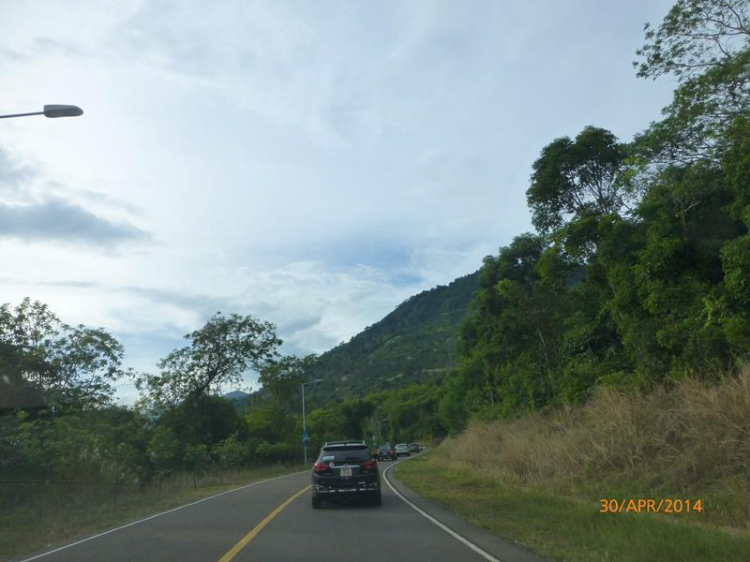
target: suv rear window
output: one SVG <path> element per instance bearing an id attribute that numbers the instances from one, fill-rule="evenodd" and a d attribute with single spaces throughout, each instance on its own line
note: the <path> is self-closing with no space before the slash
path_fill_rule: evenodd
<path id="1" fill-rule="evenodd" d="M 341 462 L 352 461 L 356 462 L 368 460 L 372 457 L 370 451 L 367 447 L 358 446 L 356 447 L 338 447 L 327 449 L 324 448 L 321 452 L 319 460 L 328 462 L 333 461 L 337 463 Z"/>

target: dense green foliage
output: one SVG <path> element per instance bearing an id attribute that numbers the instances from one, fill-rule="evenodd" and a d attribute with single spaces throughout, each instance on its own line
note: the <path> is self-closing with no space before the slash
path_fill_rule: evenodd
<path id="1" fill-rule="evenodd" d="M 249 368 L 260 370 L 266 367 L 276 356 L 276 349 L 282 342 L 276 337 L 274 325 L 266 322 L 260 322 L 249 316 L 244 317 L 234 314 L 227 318 L 217 312 L 204 327 L 185 336 L 191 345 L 173 351 L 159 362 L 160 374 L 156 376 L 146 375 L 139 380 L 140 388 L 147 390 L 151 400 L 162 406 L 176 405 L 184 400 L 189 400 L 223 384 L 240 383 L 243 375 Z"/>
<path id="2" fill-rule="evenodd" d="M 362 439 L 374 446 L 386 442 L 392 443 L 418 441 L 441 436 L 446 432 L 437 410 L 442 391 L 438 385 L 414 384 L 402 388 L 371 393 L 364 399 L 355 399 L 329 405 L 315 410 L 310 415 L 308 421 L 310 431 L 311 443 L 317 445 L 329 440 L 348 438 Z"/>
<path id="3" fill-rule="evenodd" d="M 749 323 L 750 229 L 750 46 L 749 5 L 748 1 L 679 0 L 658 30 L 648 29 L 638 74 L 647 78 L 673 73 L 680 79 L 672 104 L 664 110 L 665 117 L 629 143 L 619 142 L 610 131 L 587 126 L 575 139 L 560 137 L 545 147 L 535 164 L 527 197 L 538 233 L 521 235 L 496 255 L 486 258 L 480 273 L 480 288 L 473 303 L 474 311 L 461 327 L 459 366 L 448 382 L 449 390 L 440 403 L 444 420 L 450 429 L 461 430 L 469 416 L 490 417 L 513 414 L 558 403 L 584 400 L 596 385 L 634 385 L 642 389 L 692 374 L 706 378 L 731 369 L 750 352 Z"/>
<path id="4" fill-rule="evenodd" d="M 0 372 L 5 373 L 0 383 L 5 399 L 0 414 L 0 481 L 72 480 L 91 483 L 141 484 L 186 470 L 196 475 L 213 467 L 238 467 L 252 465 L 269 458 L 255 455 L 263 443 L 250 433 L 248 417 L 234 407 L 233 403 L 210 393 L 211 386 L 234 380 L 248 363 L 270 370 L 276 363 L 287 364 L 286 359 L 277 359 L 274 327 L 247 317 L 214 315 L 203 328 L 187 336 L 190 346 L 172 352 L 161 364 L 161 376 L 139 375 L 139 383 L 148 391 L 138 408 L 119 407 L 112 401 L 115 380 L 137 376 L 121 368 L 122 346 L 104 330 L 65 326 L 45 305 L 26 300 L 15 308 L 5 305 L 0 310 Z M 272 456 L 276 462 L 293 456 Z"/>
<path id="5" fill-rule="evenodd" d="M 104 330 L 65 326 L 45 305 L 26 300 L 14 308 L 7 305 L 0 308 L 0 384 L 4 400 L 0 415 L 0 482 L 63 481 L 92 485 L 141 486 L 181 473 L 192 473 L 194 478 L 206 472 L 282 462 L 297 462 L 302 458 L 301 382 L 309 378 L 314 358 L 279 357 L 274 326 L 249 317 L 214 315 L 204 327 L 187 335 L 188 346 L 175 350 L 159 363 L 161 373 L 137 375 L 121 369 L 122 346 Z M 330 438 L 415 439 L 443 431 L 436 417 L 439 387 L 414 385 L 401 390 L 381 391 L 362 400 L 332 401 L 323 408 L 313 409 L 316 396 L 323 403 L 324 393 L 311 387 L 308 423 L 311 450 Z M 234 382 L 250 364 L 259 370 L 264 391 L 239 404 L 216 395 L 219 385 Z M 142 400 L 133 408 L 117 406 L 112 399 L 116 379 L 135 377 L 142 392 Z M 7 506 L 14 506 L 19 500 L 6 485 L 0 488 Z"/>

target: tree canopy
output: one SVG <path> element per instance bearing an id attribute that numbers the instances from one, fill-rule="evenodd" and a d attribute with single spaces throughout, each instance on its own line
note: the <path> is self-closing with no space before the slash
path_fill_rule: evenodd
<path id="1" fill-rule="evenodd" d="M 271 361 L 277 357 L 277 348 L 283 342 L 276 336 L 274 324 L 257 320 L 252 317 L 233 314 L 227 317 L 218 312 L 200 329 L 184 336 L 191 344 L 173 351 L 159 362 L 160 375 L 145 375 L 140 382 L 140 387 L 147 391 L 149 399 L 154 403 L 174 405 L 190 397 L 196 397 L 227 384 L 240 384 L 243 376 L 249 369 L 260 371 L 268 367 Z"/>

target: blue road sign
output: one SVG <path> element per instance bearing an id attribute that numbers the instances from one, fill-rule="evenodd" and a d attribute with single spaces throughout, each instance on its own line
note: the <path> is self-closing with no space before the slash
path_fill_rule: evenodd
<path id="1" fill-rule="evenodd" d="M 307 444 L 309 441 L 309 436 L 307 432 L 304 432 L 302 438 L 302 440 L 303 444 Z"/>

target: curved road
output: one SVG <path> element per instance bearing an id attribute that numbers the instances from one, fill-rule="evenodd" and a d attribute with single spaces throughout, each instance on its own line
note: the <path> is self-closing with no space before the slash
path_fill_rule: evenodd
<path id="1" fill-rule="evenodd" d="M 263 481 L 205 499 L 54 550 L 40 553 L 23 560 L 44 562 L 129 561 L 207 561 L 214 562 L 281 561 L 330 562 L 405 561 L 428 560 L 432 562 L 539 562 L 539 558 L 516 545 L 473 527 L 446 511 L 416 495 L 394 480 L 390 467 L 397 463 L 382 462 L 383 502 L 381 508 L 358 503 L 340 504 L 325 502 L 322 509 L 312 510 L 310 499 L 310 475 L 308 471 Z"/>

